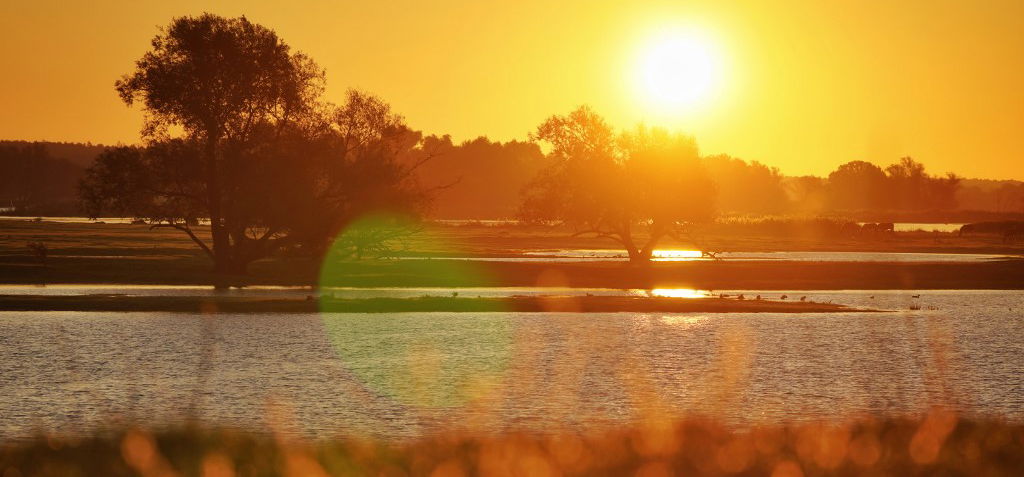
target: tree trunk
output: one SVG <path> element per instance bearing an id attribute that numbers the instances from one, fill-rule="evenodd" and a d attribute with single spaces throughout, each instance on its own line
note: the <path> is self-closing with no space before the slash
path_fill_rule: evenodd
<path id="1" fill-rule="evenodd" d="M 216 153 L 218 135 L 208 133 L 205 153 L 206 157 L 206 173 L 207 205 L 209 214 L 212 240 L 212 250 L 214 262 L 214 270 L 217 275 L 226 275 L 231 273 L 231 250 L 227 231 L 224 226 L 221 208 L 221 194 Z"/>
<path id="2" fill-rule="evenodd" d="M 656 223 L 651 226 L 651 234 L 643 248 L 639 251 L 638 255 L 640 261 L 647 262 L 651 260 L 654 250 L 657 244 L 664 235 L 665 234 L 664 227 Z"/>
<path id="3" fill-rule="evenodd" d="M 642 251 L 636 246 L 631 234 L 631 230 L 628 223 L 623 225 L 620 235 L 622 239 L 621 241 L 628 255 L 631 264 L 642 264 L 649 261 L 649 257 L 645 258 L 642 255 Z"/>

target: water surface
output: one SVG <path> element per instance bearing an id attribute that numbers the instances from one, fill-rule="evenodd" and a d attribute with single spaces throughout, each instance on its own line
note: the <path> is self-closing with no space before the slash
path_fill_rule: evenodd
<path id="1" fill-rule="evenodd" d="M 222 314 L 66 312 L 0 312 L 0 439 L 24 436 L 39 428 L 62 432 L 83 432 L 127 415 L 151 424 L 179 422 L 190 415 L 208 423 L 266 430 L 268 410 L 287 417 L 295 432 L 317 437 L 356 433 L 389 438 L 415 437 L 439 426 L 466 426 L 486 432 L 515 428 L 541 430 L 556 427 L 590 428 L 631 421 L 650 411 L 665 415 L 710 414 L 735 422 L 838 418 L 866 413 L 889 415 L 918 414 L 936 402 L 955 405 L 965 414 L 1024 420 L 1024 292 L 1013 291 L 877 292 L 797 292 L 822 301 L 870 304 L 893 312 L 837 314 L 443 313 L 349 314 Z"/>

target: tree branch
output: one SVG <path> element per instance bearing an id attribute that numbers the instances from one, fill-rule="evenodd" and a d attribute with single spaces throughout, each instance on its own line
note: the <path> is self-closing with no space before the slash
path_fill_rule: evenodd
<path id="1" fill-rule="evenodd" d="M 153 224 L 150 226 L 150 230 L 161 228 L 173 228 L 185 232 L 207 255 L 211 260 L 216 259 L 211 249 L 200 239 L 193 232 L 188 226 L 168 221 L 168 223 L 163 223 Z"/>

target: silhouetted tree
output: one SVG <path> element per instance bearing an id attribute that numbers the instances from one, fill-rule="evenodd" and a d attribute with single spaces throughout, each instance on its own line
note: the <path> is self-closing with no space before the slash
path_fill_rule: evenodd
<path id="1" fill-rule="evenodd" d="M 256 143 L 265 144 L 255 136 L 273 136 L 277 130 L 293 127 L 317 108 L 316 99 L 322 91 L 323 73 L 306 55 L 295 53 L 271 30 L 242 18 L 226 18 L 210 14 L 196 17 L 179 17 L 152 40 L 152 49 L 137 62 L 135 71 L 116 82 L 117 91 L 128 105 L 141 100 L 147 113 L 143 136 L 150 141 L 164 140 L 178 127 L 198 149 L 203 210 L 209 218 L 212 243 L 209 250 L 219 273 L 233 273 L 244 269 L 242 248 L 249 246 L 241 239 L 250 225 L 243 216 L 235 215 L 233 205 L 248 198 L 234 195 L 232 183 L 244 168 Z"/>
<path id="2" fill-rule="evenodd" d="M 714 186 L 701 162 L 695 141 L 691 137 L 643 127 L 619 135 L 599 116 L 587 107 L 582 107 L 565 116 L 553 116 L 544 122 L 531 137 L 548 145 L 553 164 L 541 172 L 525 191 L 520 217 L 526 220 L 564 223 L 574 228 L 578 236 L 586 234 L 613 240 L 625 249 L 632 262 L 648 262 L 656 245 L 664 236 L 682 234 L 690 224 L 710 220 L 714 210 Z"/>
<path id="3" fill-rule="evenodd" d="M 156 227 L 170 227 L 183 231 L 213 260 L 217 273 L 244 274 L 249 264 L 283 247 L 304 248 L 312 253 L 323 253 L 337 232 L 361 214 L 382 209 L 414 214 L 423 208 L 428 195 L 412 179 L 413 170 L 433 156 L 424 148 L 422 134 L 412 130 L 380 98 L 350 90 L 344 104 L 336 107 L 319 102 L 324 74 L 306 56 L 293 52 L 271 31 L 242 18 L 227 19 L 207 14 L 197 18 L 181 17 L 153 41 L 154 49 L 139 61 L 137 71 L 116 84 L 127 104 L 141 98 L 147 107 L 146 147 L 116 147 L 101 155 L 81 183 L 81 196 L 91 216 L 105 210 L 146 219 Z M 210 238 L 197 230 L 209 218 Z M 183 130 L 179 137 L 169 137 L 175 126 Z"/>
<path id="4" fill-rule="evenodd" d="M 889 190 L 885 172 L 878 166 L 866 161 L 852 161 L 840 166 L 828 176 L 829 201 L 832 208 L 843 210 L 884 210 L 889 200 Z"/>
<path id="5" fill-rule="evenodd" d="M 929 178 L 925 171 L 924 165 L 915 161 L 909 157 L 903 157 L 899 162 L 888 166 L 885 170 L 888 180 L 889 196 L 892 200 L 888 208 L 899 210 L 919 210 L 925 208 L 925 202 L 924 198 L 927 192 Z"/>

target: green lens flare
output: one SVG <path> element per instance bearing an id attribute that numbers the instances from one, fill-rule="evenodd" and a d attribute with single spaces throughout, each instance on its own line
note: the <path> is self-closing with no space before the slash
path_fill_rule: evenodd
<path id="1" fill-rule="evenodd" d="M 463 260 L 447 260 L 439 257 L 458 257 L 463 255 L 447 244 L 442 232 L 406 217 L 386 214 L 374 214 L 355 221 L 336 238 L 322 264 L 320 276 L 320 308 L 327 336 L 346 367 L 370 390 L 379 395 L 406 405 L 424 408 L 456 407 L 485 396 L 502 380 L 510 358 L 513 330 L 509 320 L 489 313 L 410 313 L 387 309 L 396 306 L 396 301 L 382 300 L 376 313 L 351 313 L 352 302 L 345 299 L 340 288 L 406 287 L 411 286 L 447 287 L 492 287 L 496 283 L 481 263 Z M 432 300 L 464 301 L 475 299 L 453 289 Z"/>

